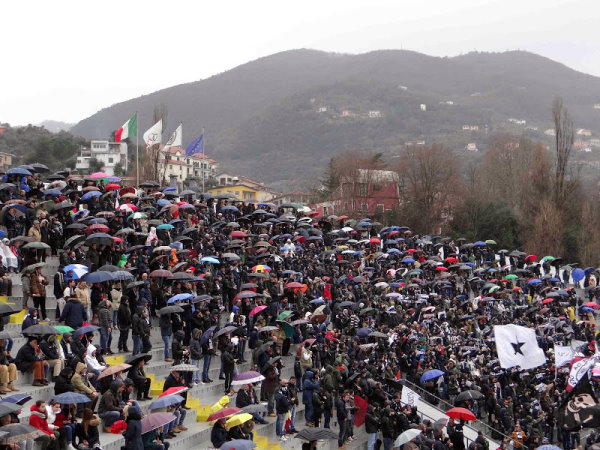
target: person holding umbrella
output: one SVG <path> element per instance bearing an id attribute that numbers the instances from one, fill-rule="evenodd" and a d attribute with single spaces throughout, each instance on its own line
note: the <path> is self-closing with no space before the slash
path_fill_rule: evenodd
<path id="1" fill-rule="evenodd" d="M 219 448 L 226 442 L 230 440 L 228 433 L 227 418 L 220 418 L 214 425 L 211 431 L 211 441 L 214 447 Z"/>
<path id="2" fill-rule="evenodd" d="M 145 361 L 146 363 L 145 355 L 139 353 L 133 361 L 127 362 L 132 365 L 132 367 L 129 372 L 129 377 L 133 382 L 137 390 L 137 401 L 147 400 L 151 400 L 152 398 L 149 394 L 151 383 L 151 379 L 146 376 L 144 369 Z"/>
<path id="3" fill-rule="evenodd" d="M 19 350 L 15 359 L 15 365 L 23 373 L 31 371 L 34 375 L 34 380 L 31 386 L 44 386 L 49 383 L 45 380 L 45 369 L 47 362 L 41 359 L 39 355 L 38 336 L 30 336 L 27 343 L 24 344 Z"/>

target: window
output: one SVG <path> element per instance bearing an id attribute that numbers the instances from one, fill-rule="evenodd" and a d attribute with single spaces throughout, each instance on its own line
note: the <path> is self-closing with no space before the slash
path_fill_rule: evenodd
<path id="1" fill-rule="evenodd" d="M 368 203 L 361 203 L 360 208 L 363 211 L 368 211 Z"/>
<path id="2" fill-rule="evenodd" d="M 375 183 L 371 185 L 373 186 L 372 187 L 373 191 L 381 191 L 383 187 L 381 183 Z"/>
<path id="3" fill-rule="evenodd" d="M 380 213 L 384 212 L 384 204 L 377 204 L 376 207 L 376 212 Z"/>
<path id="4" fill-rule="evenodd" d="M 358 183 L 358 196 L 361 197 L 367 197 L 368 191 L 368 187 L 366 183 Z"/>
<path id="5" fill-rule="evenodd" d="M 114 158 L 110 157 L 108 159 L 109 164 L 112 164 L 113 163 L 113 159 Z"/>
<path id="6" fill-rule="evenodd" d="M 169 169 L 171 169 L 172 171 L 173 167 L 172 165 L 171 165 L 169 165 Z"/>
<path id="7" fill-rule="evenodd" d="M 240 191 L 235 191 L 235 195 L 238 196 L 240 195 Z"/>

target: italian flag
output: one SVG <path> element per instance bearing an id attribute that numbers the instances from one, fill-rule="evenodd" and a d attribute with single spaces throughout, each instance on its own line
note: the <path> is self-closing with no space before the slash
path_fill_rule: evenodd
<path id="1" fill-rule="evenodd" d="M 115 142 L 119 142 L 129 137 L 137 136 L 137 113 L 132 117 L 120 128 L 115 132 Z"/>

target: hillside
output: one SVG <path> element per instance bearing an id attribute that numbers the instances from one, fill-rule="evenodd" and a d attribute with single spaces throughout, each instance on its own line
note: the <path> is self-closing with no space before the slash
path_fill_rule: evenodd
<path id="1" fill-rule="evenodd" d="M 224 169 L 242 173 L 282 187 L 314 175 L 330 157 L 344 149 L 363 149 L 394 153 L 407 141 L 441 142 L 455 150 L 462 149 L 469 142 L 475 142 L 484 150 L 490 134 L 498 131 L 525 132 L 536 138 L 549 140 L 542 131 L 551 126 L 551 101 L 557 95 L 561 95 L 572 113 L 576 126 L 595 129 L 600 113 L 593 105 L 600 102 L 600 78 L 577 72 L 561 64 L 528 52 L 474 53 L 451 58 L 439 58 L 408 51 L 380 51 L 357 55 L 332 54 L 309 50 L 293 50 L 262 58 L 207 79 L 169 88 L 106 108 L 74 126 L 70 132 L 89 138 L 106 138 L 136 110 L 140 112 L 140 132 L 149 127 L 154 105 L 165 103 L 168 107 L 168 135 L 180 120 L 184 125 L 184 145 L 206 128 L 206 153 L 218 159 Z M 535 130 L 509 123 L 508 118 L 524 120 Z M 466 133 L 461 130 L 463 124 L 479 125 L 479 131 Z M 369 111 L 379 111 L 382 117 L 369 117 Z M 420 104 L 427 104 L 427 111 L 420 111 Z"/>
<path id="2" fill-rule="evenodd" d="M 61 131 L 68 131 L 75 125 L 72 123 L 68 123 L 60 121 L 50 120 L 46 120 L 37 125 L 45 128 L 49 131 L 53 133 L 57 133 Z"/>

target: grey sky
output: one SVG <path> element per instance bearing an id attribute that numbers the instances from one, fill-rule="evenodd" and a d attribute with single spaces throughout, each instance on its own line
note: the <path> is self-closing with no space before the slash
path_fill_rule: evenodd
<path id="1" fill-rule="evenodd" d="M 342 0 L 307 0 L 300 2 L 273 0 L 185 1 L 129 0 L 93 2 L 80 0 L 28 1 L 9 0 L 3 3 L 0 31 L 3 65 L 0 77 L 0 121 L 18 125 L 50 119 L 76 122 L 109 105 L 176 84 L 202 79 L 263 56 L 295 48 L 308 48 L 349 53 L 359 53 L 380 49 L 409 49 L 437 56 L 451 56 L 475 50 L 481 51 L 528 50 L 556 60 L 580 71 L 600 76 L 600 1 L 596 0 Z"/>

